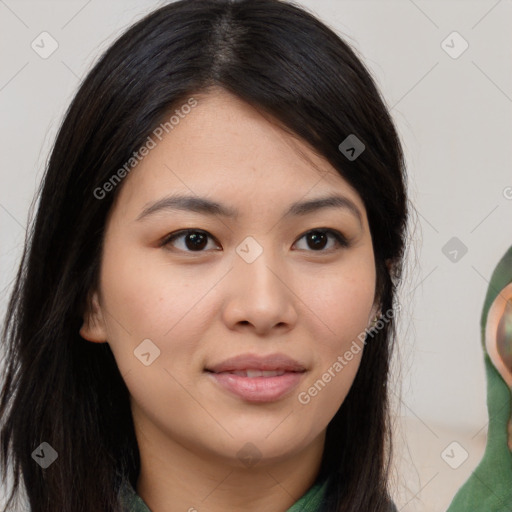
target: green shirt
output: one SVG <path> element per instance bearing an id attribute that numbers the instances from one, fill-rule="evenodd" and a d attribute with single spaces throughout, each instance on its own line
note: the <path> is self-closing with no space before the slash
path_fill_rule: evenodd
<path id="1" fill-rule="evenodd" d="M 314 484 L 294 505 L 285 512 L 318 512 L 320 504 L 324 494 L 328 482 L 326 482 Z M 149 508 L 139 495 L 136 492 L 131 484 L 126 480 L 121 488 L 121 500 L 123 512 L 151 512 Z"/>
<path id="2" fill-rule="evenodd" d="M 321 512 L 320 506 L 327 487 L 327 480 L 315 484 L 295 503 L 285 512 Z M 136 492 L 133 487 L 129 482 L 125 481 L 121 488 L 120 492 L 122 508 L 123 512 L 151 512 L 149 508 L 142 499 Z M 392 501 L 388 512 L 398 512 L 395 505 Z"/>

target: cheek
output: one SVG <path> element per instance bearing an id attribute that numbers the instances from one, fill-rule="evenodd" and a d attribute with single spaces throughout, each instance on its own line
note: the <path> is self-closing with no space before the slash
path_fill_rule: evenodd
<path id="1" fill-rule="evenodd" d="M 146 369 L 136 357 L 143 341 L 149 339 L 154 346 L 145 342 L 158 356 L 147 370 L 164 367 L 185 375 L 197 352 L 198 345 L 207 326 L 212 322 L 213 308 L 204 309 L 209 297 L 204 297 L 206 291 L 213 287 L 220 277 L 211 272 L 200 277 L 193 273 L 192 266 L 178 270 L 162 261 L 149 261 L 144 252 L 131 251 L 121 258 L 113 256 L 119 254 L 113 247 L 111 252 L 106 251 L 103 264 L 102 277 L 103 300 L 107 316 L 108 340 L 122 374 L 126 374 L 132 370 L 139 372 Z M 149 377 L 149 371 L 144 372 Z"/>
<path id="2" fill-rule="evenodd" d="M 343 402 L 350 389 L 359 368 L 364 348 L 364 337 L 373 305 L 375 289 L 375 272 L 372 259 L 360 259 L 322 280 L 317 280 L 318 286 L 311 292 L 303 291 L 312 320 L 310 325 L 312 329 L 311 337 L 315 342 L 315 370 L 300 391 L 297 400 L 300 407 L 304 407 L 310 417 L 316 417 L 317 424 L 327 424 L 332 418 Z"/>
<path id="3" fill-rule="evenodd" d="M 368 321 L 373 303 L 373 288 L 365 287 L 357 287 L 362 283 L 356 283 L 352 286 L 345 281 L 339 283 L 331 281 L 328 288 L 322 294 L 317 296 L 313 295 L 310 305 L 312 311 L 323 321 L 328 334 L 324 339 L 335 347 L 339 348 L 339 344 L 355 337 L 367 327 Z"/>
<path id="4" fill-rule="evenodd" d="M 117 258 L 118 253 L 114 246 L 111 251 L 106 251 L 102 270 L 102 288 L 105 292 L 104 296 L 106 307 L 116 313 L 116 319 L 128 331 L 139 337 L 154 337 L 162 340 L 174 330 L 183 329 L 198 324 L 189 320 L 194 314 L 206 289 L 210 288 L 215 283 L 215 276 L 210 275 L 198 280 L 191 267 L 178 269 L 166 263 L 164 258 L 158 259 L 148 251 L 140 251 L 134 250 Z"/>
<path id="5" fill-rule="evenodd" d="M 345 262 L 344 266 L 316 280 L 312 278 L 308 279 L 302 292 L 302 296 L 307 298 L 306 303 L 313 316 L 317 318 L 316 324 L 323 332 L 318 332 L 315 338 L 322 346 L 323 359 L 329 357 L 341 350 L 361 333 L 368 325 L 374 301 L 376 275 L 374 266 L 373 259 L 361 257 Z"/>
<path id="6" fill-rule="evenodd" d="M 193 277 L 191 268 L 178 271 L 169 265 L 145 257 L 143 252 L 132 251 L 121 259 L 112 257 L 116 253 L 113 249 L 111 253 L 106 252 L 103 264 L 102 281 L 110 344 L 120 371 L 133 399 L 156 424 L 167 415 L 158 416 L 164 399 L 169 410 L 184 410 L 189 396 L 184 390 L 194 386 L 190 370 L 194 362 L 203 331 L 211 320 L 204 308 L 202 298 L 206 290 L 212 287 L 219 278 L 211 275 L 203 280 Z M 186 406 L 196 414 L 200 412 L 192 403 Z M 143 356 L 148 353 L 149 365 L 145 365 Z"/>
<path id="7" fill-rule="evenodd" d="M 363 343 L 365 330 L 368 326 L 368 321 L 373 303 L 373 287 L 361 286 L 360 282 L 351 283 L 343 279 L 338 282 L 331 281 L 329 289 L 324 291 L 319 297 L 313 299 L 311 310 L 317 312 L 322 322 L 317 322 L 318 330 L 312 337 L 315 341 L 315 354 L 317 365 L 317 370 L 315 378 L 321 378 L 328 383 L 328 387 L 339 389 L 349 387 L 357 371 L 364 347 Z M 343 369 L 338 365 L 341 357 Z M 337 378 L 332 378 L 335 373 Z"/>

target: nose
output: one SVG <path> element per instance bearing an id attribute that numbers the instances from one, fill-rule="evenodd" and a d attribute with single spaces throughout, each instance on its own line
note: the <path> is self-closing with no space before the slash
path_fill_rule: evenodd
<path id="1" fill-rule="evenodd" d="M 290 271 L 286 271 L 284 265 L 279 265 L 275 259 L 270 256 L 270 251 L 264 251 L 255 260 L 249 263 L 239 256 L 234 257 L 234 266 L 229 275 L 229 286 L 223 312 L 224 321 L 231 330 L 252 330 L 255 334 L 262 335 L 267 334 L 274 330 L 285 332 L 293 328 L 297 321 L 297 305 L 300 301 L 294 291 L 294 278 Z"/>

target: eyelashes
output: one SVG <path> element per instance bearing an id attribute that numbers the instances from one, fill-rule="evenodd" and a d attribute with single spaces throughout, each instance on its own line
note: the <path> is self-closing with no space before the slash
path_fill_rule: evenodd
<path id="1" fill-rule="evenodd" d="M 332 252 L 346 248 L 350 245 L 346 237 L 340 231 L 329 228 L 318 228 L 308 231 L 301 235 L 294 244 L 295 245 L 305 238 L 306 249 L 299 249 L 307 252 L 328 254 Z M 177 240 L 184 240 L 181 248 L 175 249 L 178 251 L 186 253 L 200 253 L 207 252 L 208 243 L 209 239 L 220 245 L 212 235 L 206 231 L 200 229 L 190 228 L 173 232 L 169 234 L 160 242 L 160 246 L 175 250 L 174 245 Z M 329 239 L 334 241 L 334 245 L 325 249 L 329 244 Z M 314 249 L 309 249 L 311 243 Z"/>
<path id="2" fill-rule="evenodd" d="M 186 229 L 171 233 L 164 238 L 161 245 L 167 247 L 171 245 L 174 241 L 189 235 L 188 241 L 191 248 L 193 246 L 193 250 L 178 249 L 185 252 L 206 252 L 202 250 L 194 250 L 196 249 L 202 249 L 204 246 L 204 242 L 209 238 L 215 241 L 215 238 L 207 232 L 199 229 Z M 185 244 L 187 248 L 187 244 Z"/>

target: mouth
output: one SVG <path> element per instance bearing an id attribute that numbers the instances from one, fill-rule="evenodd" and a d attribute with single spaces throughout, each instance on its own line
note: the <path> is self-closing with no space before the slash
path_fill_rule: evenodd
<path id="1" fill-rule="evenodd" d="M 267 372 L 271 371 L 284 372 L 301 372 L 306 370 L 305 366 L 296 360 L 284 354 L 279 353 L 262 356 L 250 353 L 248 354 L 242 354 L 225 360 L 217 364 L 207 367 L 206 370 L 214 373 L 237 372 Z M 256 377 L 261 375 L 253 375 Z"/>
<path id="2" fill-rule="evenodd" d="M 220 386 L 222 390 L 247 402 L 273 402 L 288 396 L 294 388 L 298 386 L 307 370 L 303 364 L 282 354 L 275 354 L 263 357 L 252 354 L 247 354 L 228 359 L 223 362 L 205 369 L 205 371 L 216 385 Z"/>
<path id="3" fill-rule="evenodd" d="M 262 377 L 277 377 L 283 375 L 288 372 L 284 370 L 264 370 L 252 369 L 243 370 L 226 372 L 213 372 L 216 373 L 227 373 L 238 376 L 243 377 L 251 378 Z"/>

